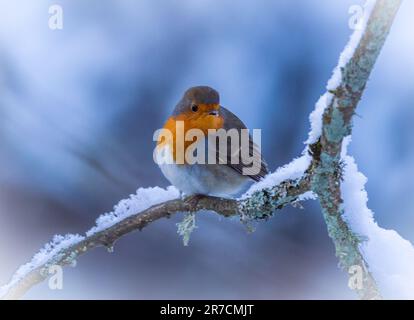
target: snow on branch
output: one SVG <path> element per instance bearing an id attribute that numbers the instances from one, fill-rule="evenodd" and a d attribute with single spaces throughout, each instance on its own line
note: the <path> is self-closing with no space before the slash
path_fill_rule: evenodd
<path id="1" fill-rule="evenodd" d="M 414 250 L 411 244 L 399 236 L 396 232 L 382 229 L 374 222 L 372 213 L 367 207 L 367 196 L 364 189 L 365 177 L 359 173 L 353 159 L 346 155 L 346 145 L 352 130 L 352 117 L 365 88 L 367 81 L 391 27 L 402 0 L 369 0 L 366 4 L 362 27 L 354 32 L 340 59 L 327 86 L 327 91 L 319 100 L 310 116 L 311 128 L 303 155 L 255 184 L 240 199 L 225 199 L 205 196 L 196 202 L 181 198 L 178 190 L 173 187 L 139 189 L 136 194 L 118 204 L 113 211 L 98 218 L 96 225 L 83 236 L 79 235 L 57 236 L 33 257 L 32 261 L 19 268 L 9 283 L 0 289 L 0 297 L 7 299 L 21 298 L 31 287 L 47 278 L 49 267 L 56 265 L 63 266 L 74 264 L 79 256 L 96 247 L 105 246 L 111 251 L 115 242 L 125 234 L 141 229 L 153 222 L 180 212 L 188 213 L 186 220 L 179 225 L 179 231 L 187 244 L 189 233 L 195 228 L 194 213 L 204 210 L 213 211 L 225 217 L 238 216 L 244 221 L 267 219 L 277 210 L 299 201 L 318 197 L 329 235 L 333 241 L 340 264 L 347 271 L 356 267 L 362 272 L 362 285 L 354 288 L 362 299 L 379 299 L 385 293 L 395 297 L 414 297 Z"/>
<path id="2" fill-rule="evenodd" d="M 367 181 L 367 177 L 360 173 L 353 157 L 347 155 L 347 147 L 351 137 L 344 140 L 341 158 L 345 165 L 343 176 L 343 182 L 341 186 L 341 196 L 343 200 L 343 218 L 355 234 L 362 240 L 359 248 L 382 294 L 387 298 L 414 299 L 414 247 L 410 242 L 402 238 L 398 233 L 393 230 L 387 230 L 380 228 L 374 220 L 373 213 L 367 206 L 368 196 L 364 187 Z"/>
<path id="3" fill-rule="evenodd" d="M 194 213 L 203 210 L 213 211 L 225 217 L 242 216 L 250 220 L 267 218 L 273 215 L 274 211 L 298 200 L 299 197 L 309 191 L 309 178 L 283 181 L 276 186 L 254 192 L 249 196 L 239 200 L 210 197 L 204 197 L 195 202 L 181 199 L 179 191 L 175 187 L 161 188 L 140 188 L 135 195 L 131 195 L 129 199 L 122 200 L 115 208 L 113 212 L 104 214 L 97 219 L 96 226 L 86 232 L 85 236 L 75 235 L 57 236 L 33 257 L 30 262 L 20 267 L 13 276 L 10 283 L 0 288 L 0 297 L 4 299 L 17 299 L 23 296 L 32 286 L 45 280 L 49 274 L 49 268 L 57 265 L 61 266 L 74 265 L 79 256 L 96 247 L 102 246 L 107 247 L 109 251 L 113 250 L 114 243 L 124 235 L 136 230 L 141 230 L 149 224 L 162 218 L 168 218 L 172 215 L 181 212 L 189 212 Z"/>

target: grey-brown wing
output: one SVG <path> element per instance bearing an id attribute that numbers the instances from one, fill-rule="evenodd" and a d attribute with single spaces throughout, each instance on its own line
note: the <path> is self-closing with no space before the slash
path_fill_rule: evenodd
<path id="1" fill-rule="evenodd" d="M 216 159 L 221 163 L 223 163 L 239 173 L 247 176 L 256 181 L 260 181 L 268 172 L 267 165 L 263 158 L 259 147 L 254 142 L 251 136 L 247 131 L 242 132 L 242 129 L 247 129 L 243 122 L 235 115 L 224 107 L 220 107 L 220 114 L 224 119 L 223 129 L 227 131 L 234 128 L 239 134 L 239 140 L 235 139 L 227 138 L 226 145 L 227 143 L 227 150 L 222 151 L 217 142 L 216 153 Z M 243 140 L 243 134 L 245 135 Z"/>

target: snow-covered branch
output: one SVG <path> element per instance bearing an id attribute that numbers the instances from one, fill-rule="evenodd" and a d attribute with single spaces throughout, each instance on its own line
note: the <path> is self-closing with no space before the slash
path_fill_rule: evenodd
<path id="1" fill-rule="evenodd" d="M 113 211 L 98 218 L 96 226 L 87 232 L 85 236 L 77 235 L 57 236 L 27 264 L 19 268 L 8 284 L 0 289 L 0 296 L 7 299 L 19 298 L 34 285 L 46 279 L 49 267 L 55 265 L 63 266 L 73 264 L 79 256 L 98 246 L 105 246 L 111 249 L 117 239 L 130 232 L 141 229 L 153 222 L 180 212 L 197 212 L 203 210 L 213 211 L 226 217 L 239 216 L 244 221 L 265 219 L 273 215 L 275 211 L 298 201 L 318 197 L 330 236 L 333 241 L 342 266 L 346 271 L 357 266 L 362 273 L 362 285 L 354 287 L 362 299 L 381 299 L 380 290 L 398 292 L 397 296 L 407 297 L 414 294 L 414 247 L 395 232 L 381 229 L 373 220 L 372 213 L 366 206 L 367 198 L 364 188 L 365 179 L 358 171 L 352 158 L 346 155 L 346 148 L 352 128 L 352 119 L 374 65 L 392 25 L 393 20 L 400 5 L 401 0 L 370 0 L 366 4 L 362 27 L 355 31 L 340 58 L 339 63 L 327 85 L 327 91 L 318 102 L 311 116 L 311 130 L 303 155 L 251 187 L 240 199 L 227 199 L 204 197 L 195 202 L 181 199 L 179 191 L 173 187 L 165 189 L 157 188 L 139 189 L 136 194 L 118 204 Z M 376 256 L 380 252 L 393 261 L 385 263 Z"/>
<path id="2" fill-rule="evenodd" d="M 250 195 L 238 200 L 212 197 L 204 197 L 193 201 L 185 199 L 181 199 L 179 191 L 173 187 L 163 189 L 158 187 L 152 188 L 140 189 L 128 199 L 123 200 L 115 207 L 113 212 L 104 214 L 97 219 L 96 226 L 86 232 L 86 236 L 76 235 L 57 236 L 33 257 L 32 261 L 20 267 L 14 275 L 10 283 L 0 288 L 0 297 L 4 299 L 17 299 L 23 296 L 32 286 L 45 280 L 49 275 L 49 268 L 56 265 L 61 266 L 73 265 L 79 256 L 94 248 L 102 246 L 107 247 L 110 252 L 116 241 L 124 235 L 136 230 L 142 230 L 145 226 L 162 218 L 168 218 L 172 215 L 181 212 L 198 212 L 204 210 L 213 211 L 225 217 L 239 216 L 249 220 L 266 218 L 272 215 L 276 209 L 280 209 L 289 204 L 299 200 L 300 196 L 305 194 L 310 190 L 309 178 L 304 178 L 293 180 L 288 179 L 273 187 L 262 190 L 252 191 Z"/>
<path id="3" fill-rule="evenodd" d="M 360 234 L 355 234 L 343 217 L 344 213 L 343 200 L 341 193 L 342 183 L 343 165 L 347 163 L 341 157 L 344 138 L 350 135 L 352 130 L 352 119 L 369 77 L 391 27 L 395 16 L 401 3 L 401 0 L 379 0 L 377 1 L 368 1 L 365 8 L 364 25 L 361 30 L 356 30 L 340 58 L 339 64 L 328 84 L 324 102 L 320 135 L 317 141 L 313 142 L 314 157 L 316 166 L 312 178 L 312 189 L 318 196 L 327 226 L 329 235 L 333 240 L 341 266 L 347 271 L 357 266 L 363 273 L 363 284 L 354 288 L 362 299 L 374 299 L 381 298 L 380 292 L 359 246 L 363 241 Z"/>

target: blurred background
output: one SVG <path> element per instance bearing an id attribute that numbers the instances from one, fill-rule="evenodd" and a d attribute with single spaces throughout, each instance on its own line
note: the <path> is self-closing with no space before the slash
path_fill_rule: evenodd
<path id="1" fill-rule="evenodd" d="M 244 120 L 248 127 L 262 129 L 263 152 L 272 170 L 301 154 L 309 128 L 308 117 L 325 86 L 352 31 L 348 26 L 350 5 L 362 5 L 365 1 L 285 0 L 244 1 L 191 0 L 69 0 L 0 0 L 0 284 L 6 283 L 17 267 L 26 262 L 55 234 L 82 233 L 91 227 L 99 214 L 110 211 L 114 205 L 140 187 L 169 185 L 152 159 L 153 131 L 160 128 L 185 89 L 194 85 L 209 85 L 220 91 L 223 104 Z M 317 202 L 305 202 L 303 210 L 288 207 L 249 235 L 238 220 L 221 219 L 213 213 L 197 215 L 198 229 L 193 233 L 189 247 L 184 247 L 176 232 L 176 224 L 183 215 L 154 223 L 143 231 L 130 234 L 118 242 L 112 255 L 98 248 L 82 257 L 75 268 L 65 268 L 63 290 L 51 292 L 46 283 L 34 287 L 25 297 L 32 299 L 209 299 L 353 299 L 357 297 L 347 287 L 347 275 L 338 268 L 333 245 L 329 239 Z M 411 195 L 414 185 L 414 40 L 413 1 L 404 1 L 358 109 L 350 153 L 355 156 L 362 172 L 368 176 L 369 205 L 381 227 L 394 229 L 414 243 L 414 199 Z M 48 9 L 54 3 L 63 7 L 63 30 L 50 30 Z"/>

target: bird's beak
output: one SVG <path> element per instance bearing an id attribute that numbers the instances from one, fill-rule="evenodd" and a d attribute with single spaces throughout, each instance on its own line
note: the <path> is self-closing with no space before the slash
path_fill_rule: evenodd
<path id="1" fill-rule="evenodd" d="M 209 115 L 212 115 L 217 117 L 219 114 L 219 110 L 211 110 L 213 111 L 209 111 Z"/>

